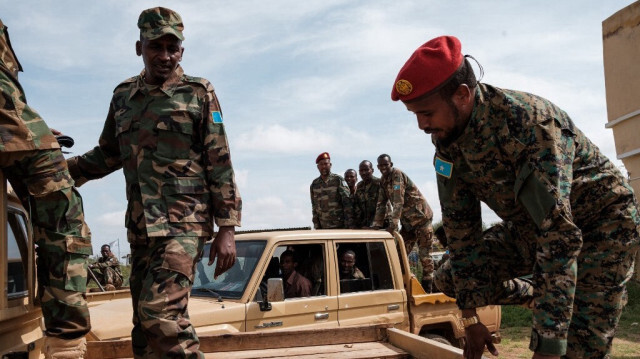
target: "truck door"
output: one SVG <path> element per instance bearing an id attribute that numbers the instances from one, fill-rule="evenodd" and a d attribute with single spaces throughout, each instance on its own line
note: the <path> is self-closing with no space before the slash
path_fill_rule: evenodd
<path id="1" fill-rule="evenodd" d="M 385 240 L 372 240 L 368 241 L 335 241 L 336 248 L 334 252 L 337 256 L 334 262 L 337 267 L 333 272 L 338 276 L 339 288 L 338 305 L 339 303 L 338 318 L 340 327 L 349 326 L 387 323 L 397 325 L 401 324 L 407 318 L 405 293 L 399 284 L 402 280 L 394 280 L 389 259 L 389 251 L 395 248 L 387 248 Z"/>
<path id="2" fill-rule="evenodd" d="M 257 290 L 254 300 L 247 305 L 247 316 L 246 331 L 260 331 L 293 327 L 334 328 L 338 326 L 337 317 L 337 298 L 336 293 L 331 293 L 330 286 L 327 281 L 327 261 L 328 255 L 326 242 L 288 242 L 275 247 L 270 255 L 270 261 L 262 275 L 261 288 Z M 261 311 L 260 302 L 266 294 L 266 283 L 269 278 L 282 278 L 285 289 L 285 300 L 277 302 L 269 302 L 271 309 L 266 311 Z M 292 260 L 294 273 L 287 273 L 290 268 Z"/>

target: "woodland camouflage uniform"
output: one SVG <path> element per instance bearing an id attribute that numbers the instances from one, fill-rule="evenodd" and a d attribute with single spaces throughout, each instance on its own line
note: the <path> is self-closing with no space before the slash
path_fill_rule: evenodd
<path id="1" fill-rule="evenodd" d="M 88 256 L 92 254 L 89 229 L 84 220 L 82 201 L 69 174 L 67 165 L 56 139 L 45 122 L 34 109 L 27 104 L 24 92 L 18 81 L 18 73 L 22 69 L 10 45 L 7 27 L 0 21 L 0 126 L 0 162 L 2 170 L 26 208 L 30 208 L 33 232 L 37 246 L 37 272 L 39 288 L 38 293 L 42 308 L 47 336 L 68 339 L 80 338 L 90 330 L 89 314 L 85 297 Z"/>
<path id="2" fill-rule="evenodd" d="M 522 257 L 520 261 L 512 261 L 510 274 L 505 270 L 494 273 L 505 280 L 533 271 L 534 294 L 533 325 L 530 348 L 535 351 L 575 358 L 602 358 L 608 355 L 618 319 L 627 299 L 625 284 L 631 276 L 634 256 L 638 248 L 638 216 L 636 199 L 624 176 L 573 123 L 566 113 L 545 99 L 526 93 L 500 89 L 480 83 L 475 93 L 475 106 L 469 122 L 461 136 L 447 147 L 436 142 L 436 165 L 449 163 L 451 167 L 446 176 L 439 172 L 438 185 L 444 225 L 451 250 L 451 264 L 458 305 L 461 309 L 493 304 L 495 288 L 479 275 L 490 261 L 507 257 Z M 493 253 L 485 253 L 486 247 L 482 242 L 481 200 L 503 219 L 513 224 L 516 235 L 502 235 L 512 241 L 501 250 L 495 245 Z"/>
<path id="3" fill-rule="evenodd" d="M 100 280 L 102 285 L 111 284 L 117 289 L 122 288 L 123 280 L 123 276 L 120 267 L 119 261 L 114 253 L 110 253 L 110 255 L 106 257 L 101 256 L 94 265 L 96 277 Z"/>
<path id="4" fill-rule="evenodd" d="M 371 227 L 374 221 L 380 188 L 380 179 L 372 176 L 371 180 L 368 184 L 363 181 L 358 182 L 356 186 L 356 191 L 353 197 L 354 205 L 354 221 L 356 228 Z M 388 206 L 388 210 L 390 213 L 390 206 Z M 387 223 L 382 226 L 386 228 Z"/>
<path id="5" fill-rule="evenodd" d="M 434 264 L 430 254 L 433 241 L 433 230 L 431 225 L 433 213 L 421 192 L 409 177 L 399 169 L 393 167 L 388 175 L 382 175 L 373 226 L 383 227 L 385 219 L 388 215 L 391 229 L 397 230 L 401 225 L 400 231 L 405 243 L 407 254 L 411 251 L 417 242 L 419 255 L 423 269 L 423 281 L 428 281 L 433 279 Z M 386 214 L 388 210 L 387 201 L 391 204 L 392 209 L 390 214 Z"/>
<path id="6" fill-rule="evenodd" d="M 314 180 L 310 187 L 310 192 L 312 207 L 312 218 L 315 229 L 338 229 L 351 228 L 353 224 L 353 208 L 349 190 L 343 177 L 334 173 L 330 173 L 326 181 L 319 177 Z"/>
<path id="7" fill-rule="evenodd" d="M 206 79 L 185 75 L 179 64 L 171 76 L 160 86 L 149 86 L 144 83 L 145 69 L 137 76 L 127 79 L 115 88 L 102 134 L 97 147 L 83 155 L 69 161 L 71 173 L 79 184 L 102 177 L 122 167 L 125 176 L 128 205 L 125 222 L 132 251 L 132 269 L 130 281 L 134 312 L 132 338 L 133 349 L 135 358 L 203 358 L 198 339 L 187 312 L 187 304 L 194 277 L 195 265 L 200 258 L 205 241 L 214 235 L 214 220 L 217 226 L 239 226 L 241 218 L 241 199 L 237 188 L 220 107 L 212 85 Z M 143 11 L 138 22 L 142 34 L 152 40 L 167 30 L 182 40 L 182 21 L 177 13 L 165 8 L 154 8 Z"/>

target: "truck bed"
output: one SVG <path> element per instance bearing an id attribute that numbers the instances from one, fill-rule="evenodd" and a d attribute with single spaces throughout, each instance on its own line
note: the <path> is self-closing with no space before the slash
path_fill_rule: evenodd
<path id="1" fill-rule="evenodd" d="M 255 333 L 240 333 L 200 337 L 200 349 L 204 352 L 207 359 L 287 358 L 346 358 L 350 359 L 363 358 L 412 358 L 427 359 L 431 358 L 454 359 L 462 359 L 462 350 L 386 326 L 365 326 L 334 329 L 290 330 Z M 116 359 L 133 357 L 130 340 L 88 342 L 87 358 Z"/>

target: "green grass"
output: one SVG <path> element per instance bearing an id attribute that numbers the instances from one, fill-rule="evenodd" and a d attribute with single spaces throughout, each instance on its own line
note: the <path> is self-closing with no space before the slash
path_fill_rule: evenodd
<path id="1" fill-rule="evenodd" d="M 130 266 L 120 265 L 120 268 L 123 275 L 123 286 L 128 288 L 129 284 L 129 280 L 130 276 L 131 268 Z M 95 281 L 91 280 L 87 286 L 88 289 L 94 288 L 98 288 L 97 283 L 96 285 Z"/>

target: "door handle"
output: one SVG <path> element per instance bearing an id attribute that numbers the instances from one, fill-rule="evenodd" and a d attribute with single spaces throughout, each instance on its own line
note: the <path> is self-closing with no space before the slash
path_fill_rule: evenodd
<path id="1" fill-rule="evenodd" d="M 329 313 L 316 313 L 314 316 L 315 320 L 324 320 L 329 318 Z"/>
<path id="2" fill-rule="evenodd" d="M 391 304 L 387 306 L 388 311 L 398 310 L 401 307 L 397 304 Z"/>

